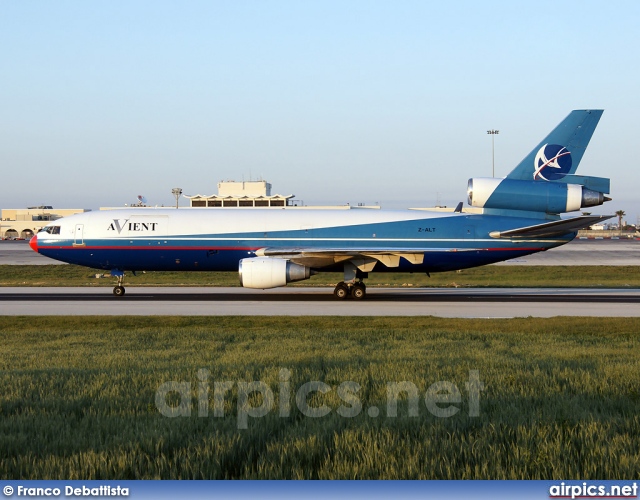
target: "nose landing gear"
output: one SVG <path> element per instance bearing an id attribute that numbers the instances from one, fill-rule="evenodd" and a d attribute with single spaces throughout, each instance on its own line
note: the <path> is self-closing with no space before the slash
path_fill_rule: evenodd
<path id="1" fill-rule="evenodd" d="M 110 275 L 117 277 L 117 286 L 115 286 L 113 290 L 113 294 L 118 297 L 121 297 L 125 295 L 125 289 L 123 285 L 125 274 L 123 271 L 116 270 L 112 270 Z"/>

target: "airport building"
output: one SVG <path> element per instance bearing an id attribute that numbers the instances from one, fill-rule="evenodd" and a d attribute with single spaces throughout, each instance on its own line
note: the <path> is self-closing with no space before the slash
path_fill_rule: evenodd
<path id="1" fill-rule="evenodd" d="M 348 204 L 340 205 L 304 206 L 303 200 L 295 200 L 293 194 L 287 195 L 271 194 L 272 185 L 263 179 L 256 181 L 222 181 L 218 183 L 218 193 L 210 195 L 181 195 L 189 201 L 189 208 L 256 208 L 319 209 L 346 210 L 358 208 L 367 209 L 380 209 L 379 205 L 369 206 L 362 204 L 353 207 Z M 158 205 L 154 206 L 147 205 L 146 200 L 129 206 L 129 208 L 149 209 L 160 208 Z M 123 207 L 100 207 L 99 210 L 109 210 L 119 209 Z M 162 205 L 162 208 L 172 208 L 169 206 Z"/>
<path id="2" fill-rule="evenodd" d="M 232 181 L 223 181 L 218 183 L 218 194 L 210 195 L 202 195 L 184 196 L 190 200 L 190 207 L 224 208 L 227 207 L 276 207 L 280 208 L 290 206 L 296 206 L 293 201 L 294 195 L 271 195 L 271 191 L 272 185 L 266 181 L 262 180 L 256 181 L 244 181 L 240 182 Z"/>
<path id="3" fill-rule="evenodd" d="M 67 216 L 88 211 L 85 209 L 54 209 L 50 206 L 38 206 L 25 209 L 2 209 L 0 212 L 0 239 L 29 239 L 49 222 Z"/>
<path id="4" fill-rule="evenodd" d="M 358 208 L 363 209 L 380 209 L 379 205 L 371 206 L 360 204 L 352 207 L 348 204 L 340 205 L 304 206 L 303 200 L 296 200 L 293 194 L 287 195 L 271 194 L 272 185 L 263 179 L 256 181 L 222 181 L 218 183 L 218 194 L 210 195 L 203 195 L 185 196 L 190 202 L 190 207 L 225 208 L 235 208 L 239 207 L 254 208 L 325 209 L 339 209 L 346 210 Z"/>

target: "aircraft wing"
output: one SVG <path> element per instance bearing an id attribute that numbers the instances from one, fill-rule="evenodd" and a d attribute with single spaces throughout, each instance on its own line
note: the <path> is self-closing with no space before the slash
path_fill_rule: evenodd
<path id="1" fill-rule="evenodd" d="M 277 247 L 266 247 L 256 251 L 256 256 L 275 257 L 283 258 L 300 265 L 317 268 L 327 267 L 339 263 L 349 261 L 362 272 L 370 272 L 378 261 L 389 268 L 399 267 L 400 259 L 404 259 L 413 264 L 422 264 L 424 260 L 424 254 L 432 251 L 443 252 L 455 252 L 476 251 L 477 248 L 462 249 L 458 248 L 417 249 L 413 248 L 398 248 L 391 250 L 381 250 L 377 248 L 361 248 L 357 249 L 341 248 Z M 569 219 L 559 220 L 503 231 L 496 231 L 489 233 L 492 238 L 535 238 L 559 236 L 585 228 L 615 216 L 581 216 Z"/>
<path id="2" fill-rule="evenodd" d="M 378 261 L 387 267 L 398 267 L 401 258 L 413 264 L 423 264 L 424 252 L 435 251 L 440 252 L 444 251 L 459 252 L 464 250 L 452 248 L 426 249 L 417 250 L 413 248 L 387 250 L 373 249 L 360 249 L 328 248 L 324 249 L 299 247 L 285 248 L 266 248 L 256 250 L 256 256 L 277 257 L 289 260 L 297 264 L 315 268 L 326 267 L 340 262 L 351 261 L 361 272 L 370 272 Z M 478 249 L 469 249 L 470 252 Z"/>
<path id="3" fill-rule="evenodd" d="M 606 216 L 581 216 L 569 219 L 558 220 L 504 231 L 494 231 L 489 234 L 493 238 L 508 238 L 521 237 L 525 238 L 536 237 L 544 237 L 559 236 L 582 229 L 585 229 L 597 223 L 615 217 L 612 215 Z"/>

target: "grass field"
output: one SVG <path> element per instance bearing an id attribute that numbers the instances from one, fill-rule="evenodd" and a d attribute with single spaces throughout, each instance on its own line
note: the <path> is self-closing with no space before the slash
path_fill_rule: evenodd
<path id="1" fill-rule="evenodd" d="M 572 318 L 494 320 L 457 320 L 434 318 L 297 318 L 247 317 L 186 318 L 5 317 L 0 325 L 0 477 L 22 479 L 261 478 L 629 479 L 637 477 L 640 467 L 640 319 Z M 240 382 L 264 381 L 274 394 L 274 409 L 261 418 L 248 417 L 247 429 L 238 429 Z M 171 418 L 160 415 L 155 400 L 158 387 L 171 380 L 191 383 L 191 416 Z M 435 417 L 424 404 L 425 391 L 437 381 L 450 381 L 460 390 L 460 402 L 440 404 L 460 410 L 448 418 Z M 407 401 L 400 401 L 398 418 L 387 415 L 387 382 L 414 383 L 421 396 L 418 416 L 409 416 Z M 327 394 L 314 393 L 308 403 L 313 406 L 328 405 L 331 413 L 318 419 L 306 416 L 295 407 L 295 390 L 310 381 L 322 381 L 333 388 Z M 345 402 L 336 394 L 338 385 L 348 380 L 361 385 L 356 395 L 364 410 L 351 419 L 338 415 L 337 408 Z M 471 370 L 477 370 L 484 389 L 480 392 L 479 415 L 474 417 L 467 385 Z M 224 417 L 214 416 L 213 382 L 234 382 L 224 401 Z M 198 369 L 210 371 L 208 406 L 198 406 Z M 292 391 L 290 416 L 280 417 L 277 409 Z M 280 369 L 289 369 L 291 391 L 281 390 Z M 255 408 L 266 402 L 254 392 L 248 400 Z M 166 401 L 177 406 L 181 399 L 172 392 Z M 380 409 L 378 418 L 368 415 L 372 405 Z M 209 416 L 197 416 L 206 407 Z"/>
<path id="2" fill-rule="evenodd" d="M 636 266 L 485 266 L 458 272 L 435 273 L 430 277 L 420 273 L 371 273 L 366 282 L 368 286 L 456 287 L 559 287 L 597 287 L 608 288 L 629 287 L 640 288 L 640 268 Z M 105 271 L 70 265 L 20 266 L 0 265 L 0 286 L 114 286 L 115 278 L 95 278 L 96 274 L 103 275 Z M 132 286 L 239 286 L 238 274 L 234 272 L 217 273 L 205 272 L 149 272 L 135 276 L 128 274 L 126 284 Z M 304 281 L 288 286 L 333 286 L 344 278 L 338 273 L 323 273 Z"/>

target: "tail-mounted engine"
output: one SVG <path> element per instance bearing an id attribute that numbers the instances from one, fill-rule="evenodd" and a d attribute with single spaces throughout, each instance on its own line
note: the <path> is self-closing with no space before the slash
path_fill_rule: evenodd
<path id="1" fill-rule="evenodd" d="M 519 210 L 557 214 L 579 210 L 583 208 L 601 205 L 610 199 L 602 192 L 587 188 L 585 185 L 560 182 L 551 182 L 490 178 L 473 178 L 468 181 L 468 204 L 474 207 L 483 208 Z M 608 190 L 608 179 L 573 176 L 582 180 L 586 179 L 585 184 L 590 182 Z"/>

